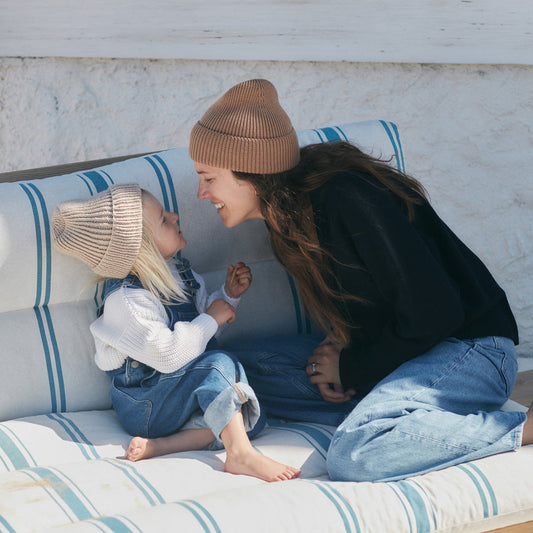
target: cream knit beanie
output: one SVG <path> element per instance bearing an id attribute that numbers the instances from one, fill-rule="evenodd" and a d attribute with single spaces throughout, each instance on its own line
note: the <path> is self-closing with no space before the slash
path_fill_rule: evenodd
<path id="1" fill-rule="evenodd" d="M 108 278 L 123 278 L 129 274 L 140 250 L 142 234 L 142 202 L 140 185 L 134 183 L 119 185 L 113 185 L 106 190 L 87 200 L 76 200 L 64 202 L 57 207 L 52 217 L 52 235 L 55 246 L 62 252 L 82 260 L 98 275 Z"/>
<path id="2" fill-rule="evenodd" d="M 230 89 L 209 108 L 191 131 L 189 150 L 190 157 L 197 162 L 220 168 L 244 172 L 269 174 L 289 170 L 299 163 L 299 146 L 297 136 L 288 116 L 279 103 L 276 89 L 269 81 L 262 79 L 244 81 Z"/>

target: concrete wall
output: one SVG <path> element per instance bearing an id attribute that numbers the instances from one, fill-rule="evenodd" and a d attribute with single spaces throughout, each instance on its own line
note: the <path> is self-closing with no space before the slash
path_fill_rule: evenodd
<path id="1" fill-rule="evenodd" d="M 297 128 L 317 127 L 369 119 L 388 119 L 398 124 L 401 133 L 408 171 L 424 183 L 438 212 L 484 261 L 507 292 L 519 323 L 522 340 L 519 353 L 533 355 L 533 137 L 533 66 L 326 62 L 159 60 L 137 59 L 13 58 L 0 58 L 0 172 L 102 157 L 157 150 L 186 145 L 190 128 L 212 102 L 234 83 L 253 77 L 267 77 L 277 86 L 281 101 Z"/>

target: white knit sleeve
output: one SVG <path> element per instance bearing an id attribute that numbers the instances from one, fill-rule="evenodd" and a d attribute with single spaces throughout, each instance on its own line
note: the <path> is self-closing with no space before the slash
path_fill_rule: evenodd
<path id="1" fill-rule="evenodd" d="M 240 301 L 240 297 L 238 298 L 234 298 L 228 295 L 225 290 L 225 283 L 223 283 L 219 289 L 211 294 L 210 298 L 221 298 L 225 300 L 229 303 L 236 309 Z"/>
<path id="2" fill-rule="evenodd" d="M 203 312 L 191 322 L 177 322 L 171 331 L 166 312 L 159 300 L 148 291 L 143 289 L 120 288 L 106 299 L 103 315 L 91 325 L 91 331 L 95 340 L 96 350 L 95 360 L 97 365 L 104 370 L 119 368 L 128 356 L 163 373 L 174 372 L 188 363 L 205 351 L 207 343 L 217 330 L 216 320 Z"/>
<path id="3" fill-rule="evenodd" d="M 241 298 L 233 298 L 228 295 L 225 290 L 225 284 L 223 283 L 220 288 L 208 295 L 206 287 L 203 277 L 196 272 L 192 271 L 196 281 L 201 285 L 195 296 L 195 302 L 199 312 L 204 312 L 215 299 L 223 299 L 236 308 Z"/>
<path id="4" fill-rule="evenodd" d="M 233 298 L 228 295 L 227 294 L 224 288 L 225 284 L 223 283 L 219 289 L 210 294 L 207 293 L 205 282 L 201 276 L 195 272 L 192 271 L 195 278 L 200 285 L 200 289 L 197 291 L 195 299 L 196 306 L 199 312 L 204 312 L 215 299 L 222 299 L 226 301 L 236 309 L 238 304 L 239 304 L 240 298 Z M 218 338 L 229 325 L 226 323 L 219 327 L 214 336 Z"/>

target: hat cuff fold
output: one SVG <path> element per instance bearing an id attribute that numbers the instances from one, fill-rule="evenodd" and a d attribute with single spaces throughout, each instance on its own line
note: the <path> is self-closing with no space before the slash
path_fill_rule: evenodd
<path id="1" fill-rule="evenodd" d="M 189 151 L 190 156 L 194 161 L 216 167 L 236 171 L 260 174 L 269 174 L 287 171 L 298 164 L 300 157 L 298 139 L 295 130 L 291 129 L 286 135 L 273 138 L 246 138 L 226 134 L 207 128 L 199 122 L 193 127 L 191 133 Z"/>

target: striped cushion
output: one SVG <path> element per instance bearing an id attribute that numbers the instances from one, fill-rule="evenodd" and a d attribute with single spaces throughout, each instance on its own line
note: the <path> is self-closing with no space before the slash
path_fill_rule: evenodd
<path id="1" fill-rule="evenodd" d="M 121 459 L 129 439 L 111 410 L 36 416 L 0 424 L 0 531 L 41 531 L 53 528 L 62 531 L 91 531 L 160 532 L 164 531 L 209 532 L 275 532 L 315 531 L 382 532 L 481 531 L 520 520 L 533 519 L 533 448 L 527 448 L 393 483 L 363 483 L 331 482 L 327 479 L 325 457 L 334 429 L 324 425 L 270 420 L 268 426 L 253 443 L 258 450 L 282 462 L 303 468 L 299 480 L 268 484 L 253 478 L 223 474 L 224 452 L 189 452 L 133 463 Z"/>
<path id="2" fill-rule="evenodd" d="M 244 299 L 235 324 L 227 330 L 226 339 L 246 334 L 309 332 L 313 327 L 303 314 L 294 282 L 285 273 L 274 259 L 268 247 L 264 222 L 256 220 L 229 231 L 221 224 L 211 204 L 196 199 L 197 177 L 185 147 L 106 166 L 93 170 L 39 180 L 13 183 L 0 183 L 0 245 L 0 337 L 2 344 L 0 359 L 4 373 L 0 420 L 38 414 L 109 408 L 108 377 L 94 366 L 93 343 L 88 326 L 95 317 L 95 309 L 101 298 L 101 288 L 94 285 L 90 269 L 75 259 L 61 254 L 51 247 L 49 226 L 51 214 L 58 203 L 75 198 L 86 198 L 103 190 L 113 183 L 136 181 L 156 195 L 167 210 L 178 212 L 189 243 L 185 254 L 213 287 L 221 283 L 228 264 L 243 260 L 251 264 L 255 273 L 253 286 Z M 302 144 L 337 138 L 348 139 L 377 154 L 403 162 L 396 127 L 389 122 L 371 121 L 338 127 L 303 131 L 299 133 Z"/>
<path id="3" fill-rule="evenodd" d="M 382 121 L 370 121 L 357 123 L 355 128 L 352 124 L 317 129 L 303 130 L 298 132 L 300 146 L 314 143 L 323 142 L 346 141 L 357 146 L 363 151 L 377 158 L 387 160 L 392 159 L 391 164 L 395 166 L 400 170 L 405 172 L 404 158 L 397 126 L 393 123 L 380 120 Z"/>

